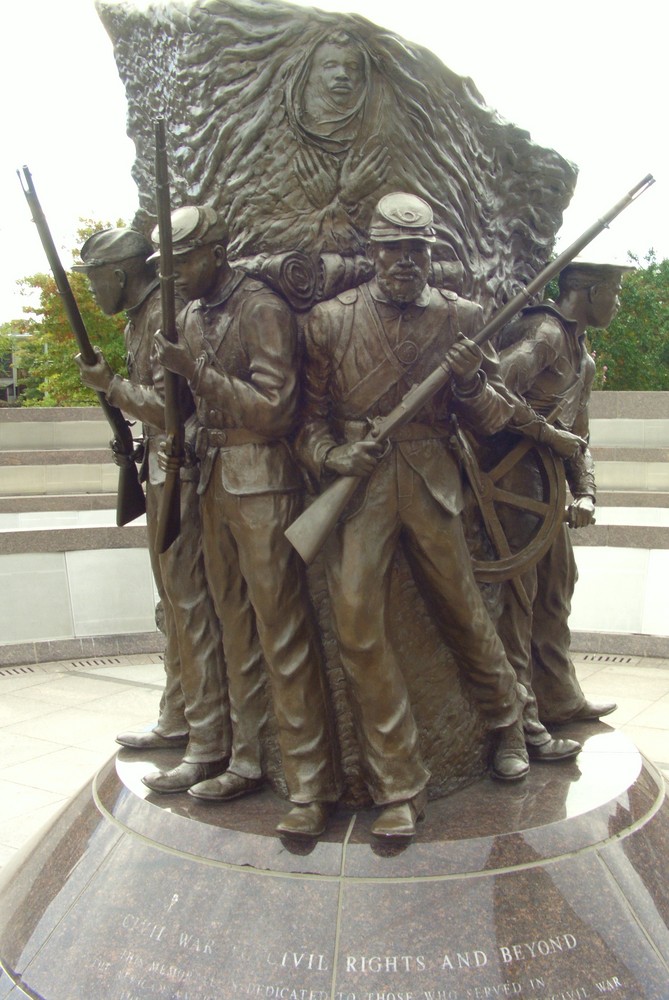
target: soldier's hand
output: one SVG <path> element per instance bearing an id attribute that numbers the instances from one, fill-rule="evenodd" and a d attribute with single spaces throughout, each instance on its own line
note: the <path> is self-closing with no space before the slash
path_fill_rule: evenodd
<path id="1" fill-rule="evenodd" d="M 582 496 L 574 500 L 572 504 L 568 507 L 567 518 L 569 526 L 573 528 L 579 528 L 595 523 L 595 503 L 593 498 L 589 496 Z"/>
<path id="2" fill-rule="evenodd" d="M 157 451 L 157 462 L 160 470 L 166 473 L 179 470 L 181 466 L 179 460 L 167 455 L 165 442 L 161 442 Z"/>
<path id="3" fill-rule="evenodd" d="M 79 367 L 83 384 L 92 389 L 106 393 L 110 386 L 114 373 L 107 362 L 99 348 L 95 347 L 94 351 L 97 359 L 95 364 L 91 365 L 86 364 L 80 354 L 75 355 L 74 361 Z"/>
<path id="4" fill-rule="evenodd" d="M 158 358 L 163 367 L 176 374 L 181 375 L 189 381 L 195 373 L 195 363 L 188 351 L 181 344 L 168 341 L 158 329 L 154 336 L 154 341 Z"/>
<path id="5" fill-rule="evenodd" d="M 452 373 L 454 380 L 459 388 L 468 388 L 472 386 L 476 378 L 477 373 L 483 360 L 483 355 L 479 347 L 460 332 L 455 342 L 446 354 L 445 361 Z"/>
<path id="6" fill-rule="evenodd" d="M 371 474 L 387 450 L 387 444 L 366 440 L 335 447 L 329 452 L 324 463 L 326 470 L 339 475 L 365 477 Z"/>
<path id="7" fill-rule="evenodd" d="M 558 457 L 566 459 L 572 459 L 580 452 L 584 451 L 587 447 L 586 440 L 568 431 L 553 427 L 547 423 L 541 432 L 541 443 L 547 445 Z"/>

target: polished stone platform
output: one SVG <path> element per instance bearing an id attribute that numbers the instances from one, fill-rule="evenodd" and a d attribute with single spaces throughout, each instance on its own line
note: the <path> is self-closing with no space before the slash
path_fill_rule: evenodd
<path id="1" fill-rule="evenodd" d="M 527 781 L 509 786 L 485 779 L 431 805 L 416 840 L 396 847 L 375 843 L 369 834 L 374 812 L 338 812 L 322 840 L 296 847 L 273 833 L 286 804 L 268 791 L 223 806 L 199 802 L 185 795 L 156 796 L 141 784 L 144 772 L 173 761 L 169 752 L 139 757 L 122 750 L 59 816 L 49 829 L 7 867 L 0 888 L 0 999 L 84 1000 L 225 1000 L 244 996 L 278 1000 L 460 1000 L 517 996 L 527 1000 L 581 1000 L 610 995 L 622 1000 L 665 1000 L 669 994 L 669 820 L 663 778 L 622 735 L 599 723 L 562 730 L 585 741 L 584 751 L 573 762 L 534 766 Z"/>

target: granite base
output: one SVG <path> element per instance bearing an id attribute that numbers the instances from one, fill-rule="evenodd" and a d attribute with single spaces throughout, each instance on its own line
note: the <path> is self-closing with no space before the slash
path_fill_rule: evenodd
<path id="1" fill-rule="evenodd" d="M 624 736 L 599 723 L 563 728 L 562 732 L 585 741 L 576 761 L 534 765 L 527 780 L 511 786 L 485 779 L 432 804 L 415 840 L 401 847 L 375 843 L 369 833 L 374 811 L 338 812 L 322 840 L 299 846 L 280 839 L 273 830 L 287 805 L 268 790 L 225 805 L 202 803 L 186 795 L 155 796 L 140 783 L 144 772 L 173 763 L 172 752 L 138 755 L 122 750 L 4 873 L 0 906 L 0 998 L 55 1000 L 221 1000 L 256 997 L 265 1000 L 481 1000 L 518 996 L 523 1000 L 586 1000 L 607 995 L 622 1000 L 665 1000 L 669 995 L 669 814 L 663 779 Z"/>

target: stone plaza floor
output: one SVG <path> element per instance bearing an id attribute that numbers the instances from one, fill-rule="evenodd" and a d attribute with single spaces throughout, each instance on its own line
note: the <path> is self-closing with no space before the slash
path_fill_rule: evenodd
<path id="1" fill-rule="evenodd" d="M 115 752 L 115 735 L 124 729 L 144 727 L 154 721 L 164 678 L 160 655 L 141 654 L 0 668 L 0 867 L 8 861 Z M 594 699 L 609 699 L 618 702 L 618 709 L 605 722 L 623 731 L 669 780 L 669 660 L 610 654 L 574 654 L 574 659 L 584 692 Z"/>

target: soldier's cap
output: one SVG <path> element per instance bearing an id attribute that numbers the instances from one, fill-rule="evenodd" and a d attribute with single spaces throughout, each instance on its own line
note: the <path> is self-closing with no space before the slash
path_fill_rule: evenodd
<path id="1" fill-rule="evenodd" d="M 598 284 L 605 284 L 617 280 L 627 273 L 637 268 L 633 265 L 610 261 L 602 261 L 586 260 L 576 256 L 560 273 L 559 278 L 560 282 L 567 282 L 573 288 L 588 288 Z"/>
<path id="2" fill-rule="evenodd" d="M 228 238 L 227 227 L 211 206 L 186 206 L 174 210 L 171 215 L 172 241 L 172 251 L 174 255 L 184 254 L 201 246 L 214 243 L 226 245 Z M 160 255 L 160 247 L 159 228 L 157 225 L 152 232 L 151 238 L 156 251 L 150 259 L 157 259 Z"/>
<path id="3" fill-rule="evenodd" d="M 433 244 L 436 240 L 433 212 L 427 202 L 415 195 L 402 192 L 394 192 L 381 198 L 374 209 L 369 228 L 369 239 L 374 242 L 394 242 L 400 240 L 418 239 Z"/>
<path id="4" fill-rule="evenodd" d="M 146 260 L 152 252 L 152 246 L 143 234 L 130 228 L 108 228 L 92 234 L 82 245 L 80 252 L 82 263 L 72 265 L 72 271 L 85 273 L 102 266 L 119 263 L 134 258 L 139 258 Z"/>

